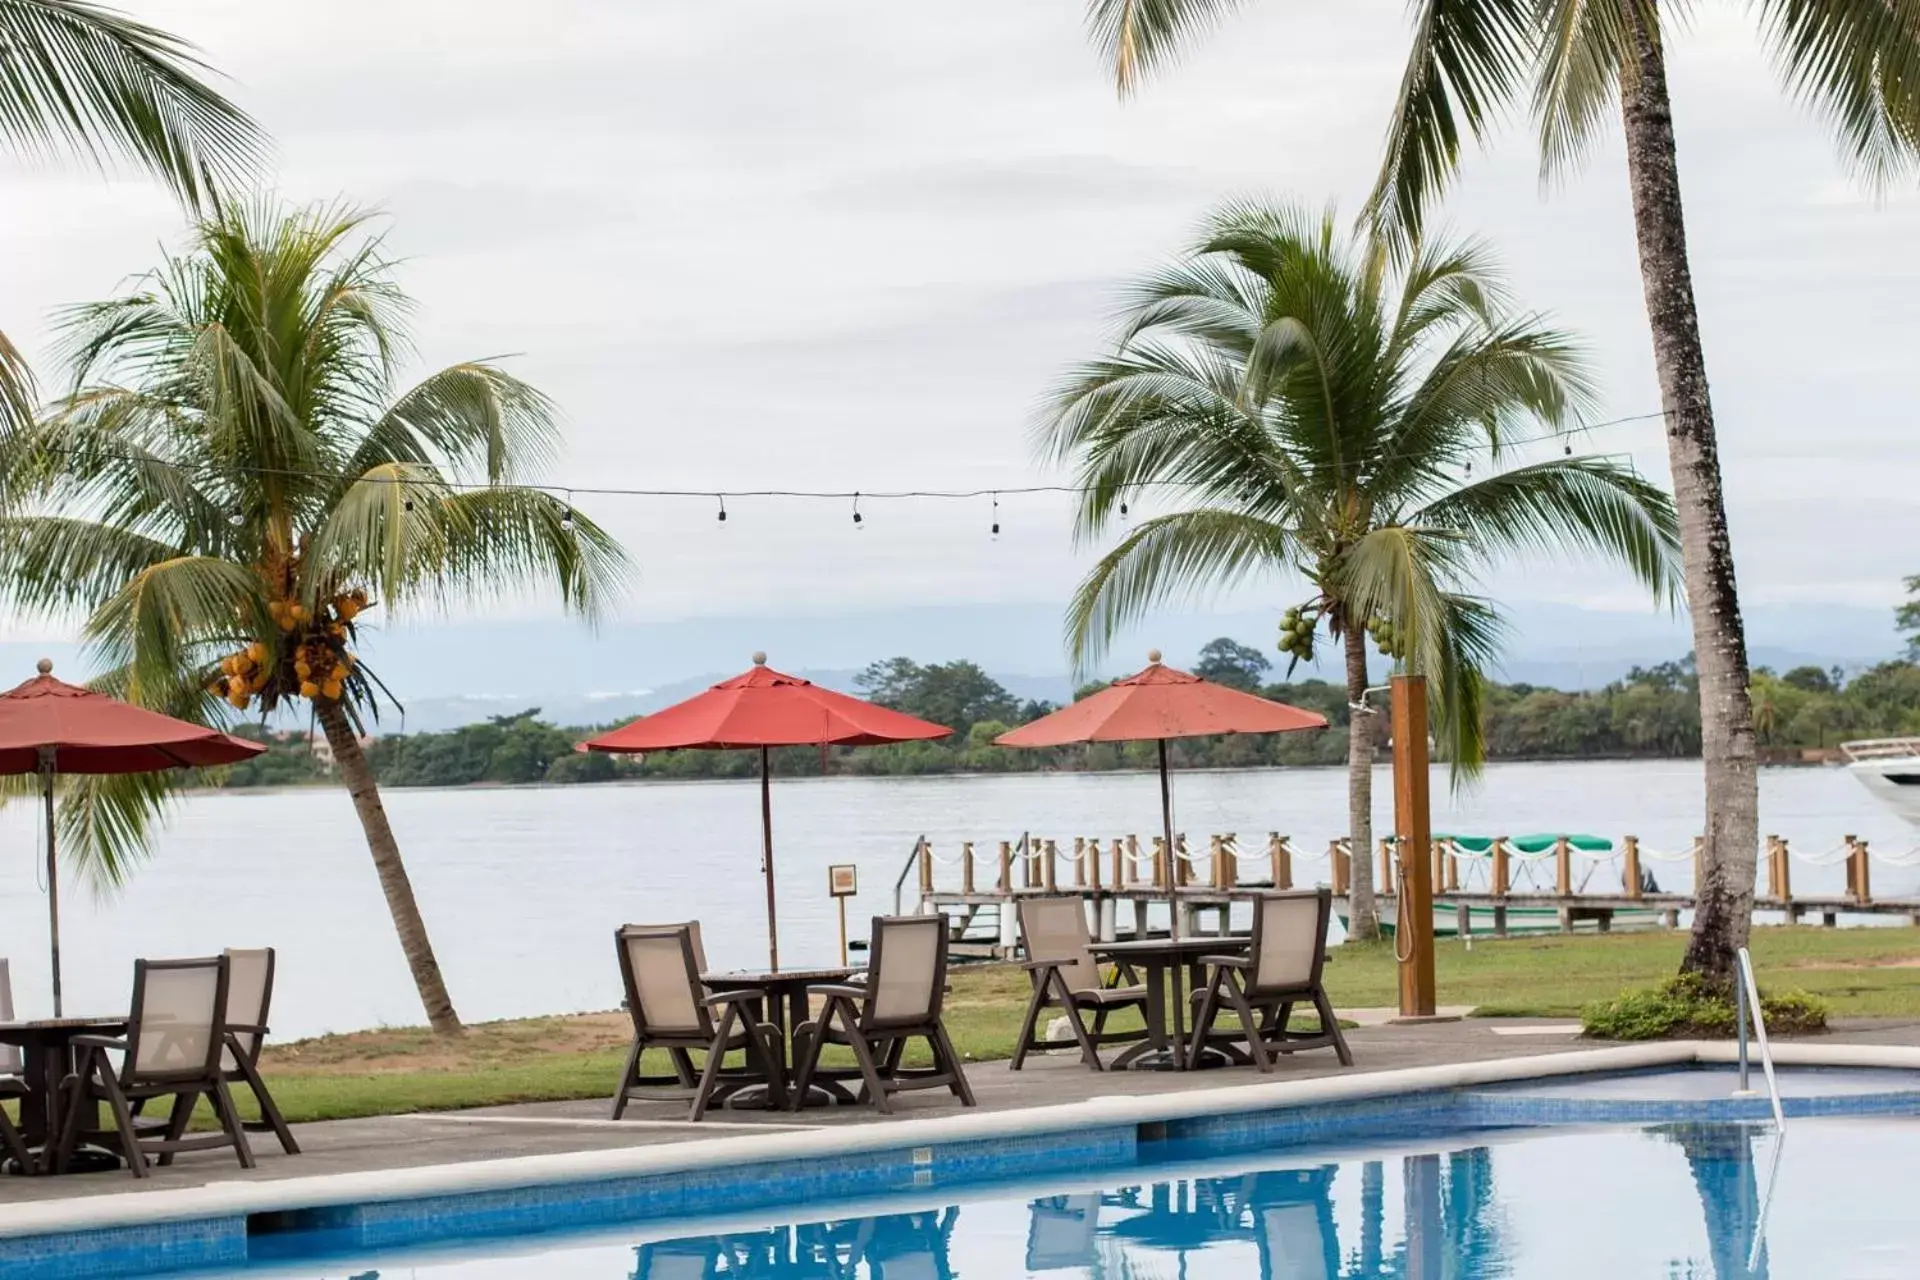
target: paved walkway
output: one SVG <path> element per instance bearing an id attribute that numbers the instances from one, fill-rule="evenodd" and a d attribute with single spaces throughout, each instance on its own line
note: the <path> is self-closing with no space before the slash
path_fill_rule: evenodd
<path id="1" fill-rule="evenodd" d="M 698 1125 L 685 1121 L 686 1101 L 634 1102 L 621 1122 L 607 1120 L 607 1101 L 596 1099 L 307 1124 L 295 1129 L 304 1154 L 287 1158 L 268 1134 L 251 1135 L 260 1167 L 243 1172 L 227 1152 L 189 1153 L 142 1182 L 121 1171 L 51 1178 L 7 1178 L 0 1186 L 0 1216 L 8 1203 L 198 1185 L 241 1179 L 266 1179 L 482 1161 L 518 1156 L 673 1143 L 767 1129 L 822 1129 L 889 1122 L 866 1107 L 843 1107 L 788 1113 L 720 1111 Z M 1342 1071 L 1331 1052 L 1317 1051 L 1287 1059 L 1265 1078 L 1249 1067 L 1179 1074 L 1150 1072 L 1089 1073 L 1071 1052 L 1030 1058 L 1024 1071 L 1011 1073 L 1003 1063 L 978 1064 L 968 1071 L 981 1109 L 1000 1111 L 1077 1101 L 1100 1095 L 1153 1094 L 1337 1074 Z M 1364 1026 L 1349 1033 L 1357 1073 L 1563 1052 L 1591 1047 L 1572 1022 L 1525 1019 L 1470 1020 Z M 1920 1046 L 1920 1020 L 1843 1020 L 1819 1042 Z M 904 1096 L 896 1101 L 896 1115 L 958 1113 L 950 1094 L 929 1092 Z"/>

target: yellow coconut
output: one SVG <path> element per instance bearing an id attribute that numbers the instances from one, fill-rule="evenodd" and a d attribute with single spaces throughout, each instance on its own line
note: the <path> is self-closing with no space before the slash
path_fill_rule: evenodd
<path id="1" fill-rule="evenodd" d="M 344 682 L 348 675 L 348 667 L 344 664 L 337 664 L 332 670 L 329 676 L 329 680 L 334 683 L 339 683 Z"/>
<path id="2" fill-rule="evenodd" d="M 325 697 L 330 700 L 338 700 L 342 693 L 342 685 L 336 681 L 329 680 L 322 687 L 322 691 Z"/>
<path id="3" fill-rule="evenodd" d="M 320 691 L 320 686 L 310 680 L 303 680 L 299 687 L 300 696 L 311 699 L 315 697 Z"/>
<path id="4" fill-rule="evenodd" d="M 299 660 L 294 665 L 294 669 L 297 676 L 302 680 L 306 680 L 311 676 L 313 672 L 311 664 L 304 660 Z"/>
<path id="5" fill-rule="evenodd" d="M 268 655 L 267 648 L 263 643 L 256 641 L 249 644 L 246 651 L 250 660 L 257 665 L 265 662 Z"/>

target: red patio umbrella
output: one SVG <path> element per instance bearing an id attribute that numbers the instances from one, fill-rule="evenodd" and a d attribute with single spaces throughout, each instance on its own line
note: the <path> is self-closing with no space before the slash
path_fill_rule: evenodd
<path id="1" fill-rule="evenodd" d="M 1043 747 L 1092 742 L 1157 741 L 1164 837 L 1169 860 L 1175 855 L 1167 746 L 1168 739 L 1242 733 L 1267 733 L 1323 728 L 1329 723 L 1324 716 L 1215 683 L 1163 665 L 1159 650 L 1150 650 L 1148 667 L 1064 708 L 997 737 L 996 746 Z M 1172 912 L 1172 932 L 1178 937 L 1178 910 Z"/>
<path id="2" fill-rule="evenodd" d="M 235 763 L 265 751 L 265 745 L 236 738 L 209 727 L 178 720 L 54 678 L 50 660 L 38 662 L 39 675 L 0 696 L 0 775 L 41 774 L 45 804 L 52 985 L 55 1017 L 62 1015 L 57 868 L 55 849 L 54 776 L 58 774 L 123 774 Z"/>
<path id="3" fill-rule="evenodd" d="M 691 698 L 579 745 L 582 750 L 635 753 L 679 749 L 759 749 L 763 829 L 763 871 L 765 878 L 770 964 L 778 970 L 776 893 L 774 884 L 769 757 L 771 747 L 819 745 L 861 746 L 940 738 L 952 730 L 767 668 L 765 653 L 754 653 L 752 669 Z"/>

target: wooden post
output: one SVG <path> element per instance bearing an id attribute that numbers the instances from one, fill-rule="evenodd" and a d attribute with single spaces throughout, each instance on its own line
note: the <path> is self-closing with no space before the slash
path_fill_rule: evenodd
<path id="1" fill-rule="evenodd" d="M 1220 888 L 1230 892 L 1237 888 L 1239 881 L 1239 861 L 1236 844 L 1237 833 L 1228 832 L 1222 839 L 1216 854 L 1216 877 Z"/>
<path id="2" fill-rule="evenodd" d="M 934 866 L 931 849 L 931 842 L 923 838 L 918 846 L 919 862 L 919 882 L 923 902 L 933 891 Z"/>
<path id="3" fill-rule="evenodd" d="M 1152 887 L 1157 890 L 1164 890 L 1171 884 L 1168 846 L 1164 836 L 1154 836 L 1152 840 L 1152 862 L 1153 874 Z"/>
<path id="4" fill-rule="evenodd" d="M 1446 886 L 1449 891 L 1457 891 L 1459 887 L 1459 859 L 1456 847 L 1449 844 L 1446 848 Z"/>
<path id="5" fill-rule="evenodd" d="M 1376 892 L 1383 894 L 1395 892 L 1395 883 L 1393 874 L 1394 856 L 1394 842 L 1392 837 L 1383 837 L 1378 842 L 1379 875 L 1376 884 Z"/>
<path id="6" fill-rule="evenodd" d="M 1510 890 L 1510 873 L 1509 856 L 1506 844 L 1506 837 L 1502 836 L 1494 839 L 1491 849 L 1492 863 L 1492 895 L 1497 898 L 1505 898 Z"/>
<path id="7" fill-rule="evenodd" d="M 1169 859 L 1171 873 L 1170 880 L 1176 887 L 1186 887 L 1191 881 L 1191 865 L 1186 856 L 1187 851 L 1185 833 L 1175 835 Z"/>
<path id="8" fill-rule="evenodd" d="M 1334 897 L 1345 897 L 1349 891 L 1349 869 L 1350 853 L 1337 838 L 1329 843 L 1329 854 L 1331 889 Z"/>
<path id="9" fill-rule="evenodd" d="M 1851 893 L 1857 902 L 1864 905 L 1871 901 L 1868 841 L 1863 840 L 1852 840 L 1853 848 L 1849 861 Z"/>
<path id="10" fill-rule="evenodd" d="M 848 966 L 849 958 L 846 895 L 836 894 L 835 899 L 837 905 L 841 964 L 843 968 Z"/>
<path id="11" fill-rule="evenodd" d="M 1013 875 L 1013 857 L 1011 841 L 1000 841 L 999 846 L 999 873 L 997 887 L 1002 894 L 1011 896 L 1014 890 Z"/>
<path id="12" fill-rule="evenodd" d="M 1056 842 L 1052 839 L 1045 839 L 1042 846 L 1043 855 L 1042 876 L 1044 888 L 1050 893 L 1057 890 L 1057 862 L 1058 852 Z"/>
<path id="13" fill-rule="evenodd" d="M 1443 891 L 1447 888 L 1444 861 L 1444 850 L 1438 841 L 1431 843 L 1428 853 L 1432 869 L 1432 884 L 1436 892 Z"/>
<path id="14" fill-rule="evenodd" d="M 1643 882 L 1641 873 L 1639 847 L 1637 836 L 1629 834 L 1623 838 L 1623 888 L 1626 896 L 1631 899 L 1639 899 L 1642 895 Z"/>
<path id="15" fill-rule="evenodd" d="M 1563 836 L 1556 839 L 1554 850 L 1556 862 L 1556 893 L 1562 897 L 1569 897 L 1573 892 L 1570 857 L 1570 842 Z"/>
<path id="16" fill-rule="evenodd" d="M 962 846 L 962 860 L 963 894 L 970 895 L 975 893 L 976 878 L 974 845 L 972 841 L 965 841 Z"/>
<path id="17" fill-rule="evenodd" d="M 1776 895 L 1783 904 L 1789 904 L 1791 900 L 1790 867 L 1790 851 L 1788 839 L 1780 838 L 1776 840 L 1774 856 L 1775 866 Z"/>
<path id="18" fill-rule="evenodd" d="M 1137 835 L 1130 834 L 1125 838 L 1126 844 L 1126 862 L 1128 883 L 1137 883 L 1139 879 L 1138 853 L 1139 849 Z"/>
<path id="19" fill-rule="evenodd" d="M 1289 847 L 1289 838 L 1278 833 L 1270 833 L 1269 849 L 1271 881 L 1274 890 L 1286 890 L 1292 888 L 1291 863 Z"/>
<path id="20" fill-rule="evenodd" d="M 1075 888 L 1084 888 L 1086 884 L 1086 844 L 1085 837 L 1075 837 L 1072 856 L 1074 884 Z"/>
<path id="21" fill-rule="evenodd" d="M 1432 889 L 1429 853 L 1432 841 L 1429 792 L 1427 688 L 1423 676 L 1396 675 L 1391 678 L 1396 845 L 1401 859 L 1401 917 L 1407 936 L 1403 949 L 1407 958 L 1400 966 L 1400 1014 L 1404 1017 L 1433 1017 L 1436 1012 Z"/>

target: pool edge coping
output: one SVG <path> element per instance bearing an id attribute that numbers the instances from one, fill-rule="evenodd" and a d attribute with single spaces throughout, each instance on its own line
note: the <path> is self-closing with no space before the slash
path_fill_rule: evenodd
<path id="1" fill-rule="evenodd" d="M 1726 1042 L 1671 1041 L 1288 1080 L 1272 1080 L 1159 1094 L 1110 1094 L 1070 1103 L 899 1119 L 852 1126 L 693 1138 L 685 1141 L 441 1164 L 258 1180 L 230 1180 L 162 1190 L 131 1190 L 0 1207 L 0 1238 L 15 1238 L 572 1183 L 808 1158 L 828 1148 L 837 1154 L 897 1150 L 1062 1132 L 1103 1125 L 1162 1123 L 1572 1075 L 1734 1062 L 1738 1050 Z M 1773 1046 L 1776 1064 L 1807 1067 L 1872 1067 L 1920 1070 L 1920 1047 L 1785 1043 Z"/>

